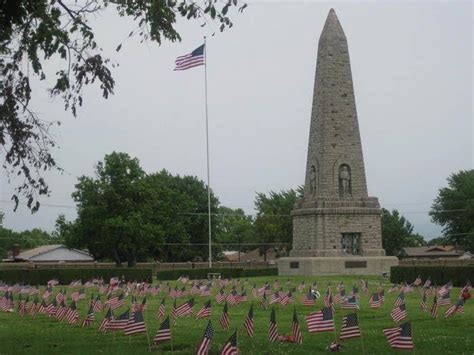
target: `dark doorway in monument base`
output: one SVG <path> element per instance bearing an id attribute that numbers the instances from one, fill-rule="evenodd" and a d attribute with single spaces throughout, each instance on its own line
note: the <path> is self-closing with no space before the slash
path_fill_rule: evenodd
<path id="1" fill-rule="evenodd" d="M 343 255 L 360 255 L 360 233 L 343 233 L 341 239 L 341 248 Z"/>

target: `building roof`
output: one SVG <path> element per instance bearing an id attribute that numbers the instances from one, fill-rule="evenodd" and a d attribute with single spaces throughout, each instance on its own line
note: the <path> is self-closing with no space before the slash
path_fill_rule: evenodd
<path id="1" fill-rule="evenodd" d="M 37 257 L 44 254 L 52 252 L 59 249 L 65 249 L 70 252 L 77 254 L 82 254 L 84 260 L 88 260 L 93 261 L 93 257 L 88 253 L 80 250 L 68 248 L 63 245 L 46 245 L 24 251 L 20 253 L 13 258 L 16 260 L 29 260 Z"/>
<path id="2" fill-rule="evenodd" d="M 456 249 L 454 246 L 423 246 L 421 247 L 409 247 L 403 248 L 405 257 L 444 257 L 448 256 L 452 257 L 457 256 L 461 256 L 464 252 Z"/>

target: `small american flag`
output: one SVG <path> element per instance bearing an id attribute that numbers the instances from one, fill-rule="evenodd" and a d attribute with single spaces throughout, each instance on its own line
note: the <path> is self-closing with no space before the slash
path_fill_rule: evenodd
<path id="1" fill-rule="evenodd" d="M 109 308 L 99 327 L 99 331 L 104 332 L 107 330 L 107 325 L 113 318 L 113 313 L 110 307 Z"/>
<path id="2" fill-rule="evenodd" d="M 413 283 L 414 286 L 418 286 L 421 285 L 422 281 L 421 277 L 419 276 L 418 276 Z"/>
<path id="3" fill-rule="evenodd" d="M 301 299 L 301 304 L 305 306 L 313 306 L 315 305 L 316 297 L 310 289 L 307 294 Z"/>
<path id="4" fill-rule="evenodd" d="M 146 326 L 144 320 L 143 313 L 140 311 L 136 311 L 133 315 L 128 321 L 124 328 L 124 336 L 128 336 L 140 333 L 145 333 L 146 331 Z"/>
<path id="5" fill-rule="evenodd" d="M 205 64 L 205 45 L 203 44 L 194 50 L 190 53 L 182 56 L 177 57 L 175 61 L 175 65 L 174 71 L 180 71 L 203 65 Z M 183 276 L 177 280 L 186 283 L 182 280 L 186 280 L 186 282 L 189 280 L 187 277 Z"/>
<path id="6" fill-rule="evenodd" d="M 438 307 L 445 306 L 449 306 L 451 303 L 450 294 L 449 290 L 447 293 L 443 293 L 438 299 Z"/>
<path id="7" fill-rule="evenodd" d="M 311 313 L 305 316 L 307 324 L 308 330 L 309 333 L 317 332 L 334 331 L 335 328 L 332 308 L 326 307 L 321 310 Z"/>
<path id="8" fill-rule="evenodd" d="M 194 298 L 191 298 L 191 299 L 181 305 L 174 310 L 176 318 L 179 317 L 188 315 L 193 313 L 194 302 Z"/>
<path id="9" fill-rule="evenodd" d="M 163 298 L 160 304 L 157 314 L 157 319 L 163 319 L 165 315 L 166 310 L 165 305 L 165 298 Z"/>
<path id="10" fill-rule="evenodd" d="M 226 298 L 224 288 L 223 289 L 222 287 L 218 293 L 215 298 L 217 303 L 219 303 L 219 304 L 225 301 Z"/>
<path id="11" fill-rule="evenodd" d="M 222 347 L 221 355 L 237 355 L 238 353 L 237 340 L 237 332 L 234 332 L 225 344 L 223 348 Z"/>
<path id="12" fill-rule="evenodd" d="M 394 306 L 397 307 L 405 303 L 405 295 L 404 291 L 401 291 L 398 296 L 394 303 Z"/>
<path id="13" fill-rule="evenodd" d="M 65 317 L 68 322 L 68 324 L 76 324 L 79 320 L 79 313 L 76 306 L 76 302 L 74 301 L 73 300 L 69 308 L 66 313 Z"/>
<path id="14" fill-rule="evenodd" d="M 431 314 L 433 318 L 437 318 L 438 314 L 438 305 L 436 293 L 433 300 L 433 303 L 431 309 Z"/>
<path id="15" fill-rule="evenodd" d="M 212 325 L 211 320 L 209 320 L 208 324 L 204 333 L 203 338 L 198 348 L 196 355 L 207 355 L 209 350 L 211 340 L 212 340 L 214 333 L 214 329 Z"/>
<path id="16" fill-rule="evenodd" d="M 83 327 L 87 327 L 91 326 L 92 323 L 95 319 L 94 311 L 92 306 L 91 306 L 86 316 L 83 321 L 82 326 Z"/>
<path id="17" fill-rule="evenodd" d="M 399 326 L 400 327 L 383 329 L 383 331 L 391 347 L 398 349 L 413 349 L 414 347 L 412 336 L 411 327 L 411 322 L 406 322 Z"/>
<path id="18" fill-rule="evenodd" d="M 451 307 L 446 310 L 445 314 L 445 318 L 447 318 L 457 313 L 464 313 L 464 301 L 463 299 L 459 299 L 456 304 L 452 305 Z"/>
<path id="19" fill-rule="evenodd" d="M 219 320 L 220 323 L 223 329 L 227 331 L 229 328 L 229 320 L 228 307 L 227 302 L 226 302 L 223 309 L 223 312 Z"/>
<path id="20" fill-rule="evenodd" d="M 276 309 L 272 308 L 269 325 L 268 334 L 268 340 L 271 342 L 276 342 L 278 338 L 278 330 L 276 320 L 275 310 Z"/>
<path id="21" fill-rule="evenodd" d="M 102 310 L 102 305 L 100 297 L 100 295 L 97 295 L 97 296 L 93 302 L 92 303 L 94 312 L 101 312 Z"/>
<path id="22" fill-rule="evenodd" d="M 211 302 L 209 299 L 198 312 L 196 315 L 196 320 L 198 320 L 204 318 L 210 317 L 211 315 L 212 310 L 211 306 Z"/>
<path id="23" fill-rule="evenodd" d="M 248 336 L 253 338 L 254 332 L 253 311 L 253 303 L 250 308 L 247 316 L 245 320 L 244 321 L 244 327 Z"/>
<path id="24" fill-rule="evenodd" d="M 341 330 L 340 339 L 347 339 L 360 337 L 361 335 L 360 329 L 358 323 L 358 318 L 356 313 L 352 313 L 347 315 L 343 317 Z"/>
<path id="25" fill-rule="evenodd" d="M 407 317 L 406 307 L 405 304 L 403 304 L 397 307 L 392 310 L 391 315 L 392 319 L 396 322 L 399 322 Z"/>
<path id="26" fill-rule="evenodd" d="M 381 304 L 381 299 L 380 301 L 379 293 L 375 293 L 373 294 L 372 294 L 369 300 L 370 306 L 370 307 L 375 309 L 380 308 Z"/>
<path id="27" fill-rule="evenodd" d="M 423 286 L 423 288 L 429 288 L 431 285 L 431 281 L 429 277 L 425 282 Z"/>
<path id="28" fill-rule="evenodd" d="M 106 330 L 119 330 L 124 329 L 127 324 L 130 317 L 130 313 L 128 309 L 116 318 L 112 319 L 108 322 L 106 326 Z"/>
<path id="29" fill-rule="evenodd" d="M 420 304 L 420 308 L 422 312 L 427 312 L 427 302 L 426 304 L 427 299 L 426 294 L 426 290 L 424 290 L 422 298 Z"/>
<path id="30" fill-rule="evenodd" d="M 449 294 L 451 290 L 453 287 L 453 285 L 451 281 L 450 281 L 444 285 L 440 288 L 438 292 L 439 296 L 443 297 L 444 295 Z"/>
<path id="31" fill-rule="evenodd" d="M 294 307 L 293 314 L 292 327 L 292 331 L 293 341 L 298 344 L 302 344 L 302 334 L 297 317 L 296 311 L 296 307 Z"/>
<path id="32" fill-rule="evenodd" d="M 164 341 L 171 340 L 171 334 L 169 317 L 167 317 L 160 325 L 160 326 L 153 340 L 155 344 L 157 344 Z"/>
<path id="33" fill-rule="evenodd" d="M 341 306 L 342 309 L 357 309 L 359 308 L 357 302 L 356 296 L 355 295 L 351 296 L 353 297 L 345 298 Z"/>

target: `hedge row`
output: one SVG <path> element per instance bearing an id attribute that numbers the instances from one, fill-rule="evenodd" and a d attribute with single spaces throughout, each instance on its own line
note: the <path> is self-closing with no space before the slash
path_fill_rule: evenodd
<path id="1" fill-rule="evenodd" d="M 414 281 L 419 275 L 423 281 L 430 277 L 432 283 L 440 286 L 452 280 L 454 287 L 462 287 L 466 284 L 466 280 L 474 280 L 474 265 L 467 265 L 465 266 L 395 266 L 391 267 L 390 278 L 392 283 L 399 283 L 407 281 L 409 283 Z"/>
<path id="2" fill-rule="evenodd" d="M 177 280 L 180 276 L 187 275 L 191 279 L 200 279 L 207 278 L 208 273 L 220 273 L 221 277 L 228 278 L 237 278 L 259 276 L 271 276 L 278 275 L 278 269 L 276 268 L 253 269 L 233 268 L 204 268 L 200 269 L 191 269 L 171 270 L 159 271 L 156 276 L 158 280 Z"/>
<path id="3" fill-rule="evenodd" d="M 10 270 L 0 270 L 0 280 L 1 280 L 7 283 L 20 283 L 34 285 L 43 285 L 52 279 L 57 279 L 60 284 L 69 284 L 71 281 L 80 279 L 84 281 L 102 277 L 107 283 L 109 279 L 113 277 L 123 277 L 128 281 L 144 281 L 151 282 L 153 277 L 152 269 L 117 268 L 109 269 L 68 269 L 32 269 Z"/>

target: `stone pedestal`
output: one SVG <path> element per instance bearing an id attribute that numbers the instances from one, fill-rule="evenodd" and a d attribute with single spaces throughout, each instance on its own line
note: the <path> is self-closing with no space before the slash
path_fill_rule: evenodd
<path id="1" fill-rule="evenodd" d="M 358 256 L 349 257 L 349 256 L 343 257 L 286 257 L 278 259 L 278 274 L 281 276 L 289 276 L 302 275 L 306 276 L 315 275 L 382 275 L 382 273 L 390 273 L 390 266 L 397 266 L 399 262 L 397 257 L 391 256 L 376 256 L 372 257 Z"/>

